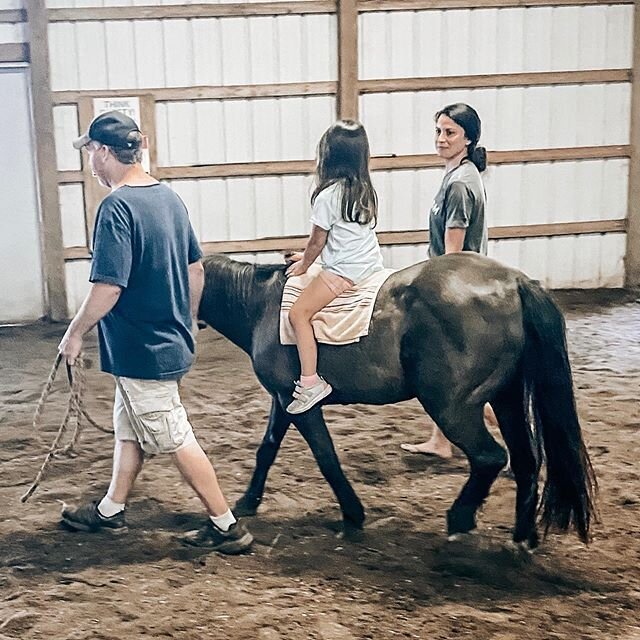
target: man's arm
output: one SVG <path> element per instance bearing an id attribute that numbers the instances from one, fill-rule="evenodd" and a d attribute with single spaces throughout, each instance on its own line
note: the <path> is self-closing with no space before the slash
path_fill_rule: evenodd
<path id="1" fill-rule="evenodd" d="M 201 260 L 191 263 L 188 268 L 188 272 L 190 293 L 190 300 L 192 319 L 194 337 L 197 332 L 197 321 L 199 308 L 204 286 L 204 269 Z"/>
<path id="2" fill-rule="evenodd" d="M 84 335 L 98 323 L 116 304 L 123 290 L 120 286 L 98 282 L 93 283 L 89 292 L 76 315 L 69 326 L 58 347 L 59 352 L 65 357 L 68 364 L 73 365 L 81 350 Z"/>
<path id="3" fill-rule="evenodd" d="M 446 228 L 444 240 L 445 248 L 445 254 L 455 253 L 463 251 L 465 237 L 466 235 L 466 228 Z"/>

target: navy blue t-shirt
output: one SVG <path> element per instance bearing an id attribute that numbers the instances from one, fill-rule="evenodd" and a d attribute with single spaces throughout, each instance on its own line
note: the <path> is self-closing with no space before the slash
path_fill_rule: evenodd
<path id="1" fill-rule="evenodd" d="M 122 294 L 114 307 L 99 323 L 98 329 L 102 370 L 117 376 L 146 379 L 178 379 L 188 371 L 192 363 L 194 350 L 188 271 L 188 265 L 200 259 L 202 254 L 190 223 L 185 205 L 171 189 L 161 183 L 145 186 L 122 186 L 107 196 L 99 207 L 95 224 L 90 282 L 108 283 L 122 287 Z"/>

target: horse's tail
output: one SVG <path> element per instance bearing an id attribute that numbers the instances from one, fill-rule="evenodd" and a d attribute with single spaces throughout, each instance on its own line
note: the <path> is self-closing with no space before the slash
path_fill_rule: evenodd
<path id="1" fill-rule="evenodd" d="M 546 534 L 553 527 L 565 532 L 573 525 L 582 541 L 588 542 L 590 525 L 595 515 L 596 478 L 583 440 L 576 408 L 571 369 L 568 357 L 564 317 L 549 295 L 535 282 L 524 278 L 517 284 L 522 305 L 525 336 L 524 362 L 525 410 L 531 424 L 535 442 L 539 450 L 543 447 L 546 460 L 546 480 L 538 512 Z"/>

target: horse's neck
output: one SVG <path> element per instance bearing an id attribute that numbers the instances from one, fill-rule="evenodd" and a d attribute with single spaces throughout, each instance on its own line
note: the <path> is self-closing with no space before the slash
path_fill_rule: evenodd
<path id="1" fill-rule="evenodd" d="M 268 301 L 270 287 L 263 287 L 256 282 L 254 265 L 236 262 L 229 259 L 219 259 L 219 261 L 206 266 L 207 271 L 203 299 L 200 310 L 200 316 L 211 326 L 246 352 L 251 355 L 254 329 Z"/>

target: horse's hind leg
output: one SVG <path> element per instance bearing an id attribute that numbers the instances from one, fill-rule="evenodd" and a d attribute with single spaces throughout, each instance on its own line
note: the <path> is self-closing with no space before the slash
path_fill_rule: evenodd
<path id="1" fill-rule="evenodd" d="M 535 548 L 539 541 L 535 520 L 538 500 L 538 490 L 537 481 L 539 473 L 540 461 L 533 443 L 525 413 L 522 382 L 518 378 L 514 383 L 500 393 L 491 403 L 497 418 L 500 429 L 509 450 L 511 465 L 517 486 L 516 505 L 516 521 L 513 537 L 514 542 L 519 543 L 526 541 L 530 548 Z"/>
<path id="2" fill-rule="evenodd" d="M 333 490 L 339 503 L 343 516 L 345 527 L 362 528 L 365 518 L 364 509 L 361 502 L 343 472 L 320 408 L 318 405 L 305 413 L 293 416 L 294 423 L 309 446 L 319 467 L 321 472 Z"/>
<path id="3" fill-rule="evenodd" d="M 498 444 L 486 428 L 483 418 L 483 405 L 473 406 L 448 406 L 432 416 L 446 437 L 466 453 L 470 466 L 470 476 L 459 495 L 447 513 L 447 526 L 449 536 L 468 532 L 476 528 L 476 512 L 486 498 L 495 479 L 507 462 L 507 456 L 502 446 Z"/>
<path id="4" fill-rule="evenodd" d="M 258 507 L 262 500 L 267 475 L 276 457 L 284 437 L 291 422 L 291 417 L 283 408 L 278 399 L 273 397 L 268 425 L 265 434 L 256 454 L 256 465 L 250 482 L 244 494 L 236 503 L 234 507 L 234 513 L 239 516 L 246 516 L 255 515 Z"/>

